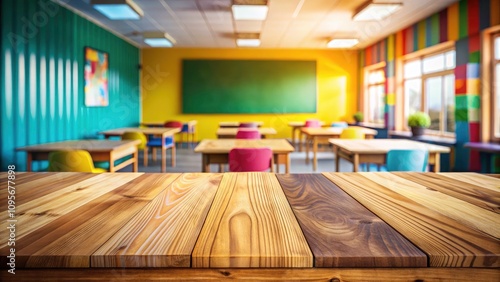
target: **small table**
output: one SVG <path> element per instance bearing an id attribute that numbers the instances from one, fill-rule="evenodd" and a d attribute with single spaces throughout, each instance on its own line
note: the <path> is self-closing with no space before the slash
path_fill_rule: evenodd
<path id="1" fill-rule="evenodd" d="M 298 121 L 292 121 L 287 124 L 291 127 L 292 127 L 292 144 L 296 145 L 297 144 L 296 139 L 296 131 L 299 131 L 300 135 L 299 138 L 299 142 L 303 141 L 302 140 L 302 133 L 300 132 L 300 128 L 304 127 L 305 123 L 306 122 Z M 321 126 L 323 126 L 326 124 L 322 121 L 320 121 Z M 299 150 L 300 152 L 300 149 Z"/>
<path id="2" fill-rule="evenodd" d="M 195 137 L 196 135 L 196 130 L 197 120 L 191 120 L 187 122 L 183 122 L 183 126 L 187 126 L 187 132 L 186 132 L 181 131 L 181 133 L 186 133 L 187 135 L 187 141 L 188 143 L 194 143 L 196 139 Z M 164 127 L 165 122 L 142 122 L 141 125 L 149 127 Z M 191 142 L 190 141 L 190 135 L 191 137 Z M 183 137 L 182 139 L 181 143 L 182 141 L 183 143 Z M 184 136 L 183 134 L 182 137 Z"/>
<path id="3" fill-rule="evenodd" d="M 494 155 L 500 155 L 500 144 L 490 143 L 473 142 L 469 142 L 465 143 L 464 147 L 469 148 L 474 151 L 478 151 L 480 155 L 481 167 L 481 173 L 494 173 L 492 164 L 491 162 Z"/>
<path id="4" fill-rule="evenodd" d="M 239 127 L 239 126 L 241 122 L 219 122 L 219 127 L 224 128 L 235 128 Z M 263 122 L 259 121 L 252 121 L 250 122 L 244 122 L 247 123 L 256 123 L 258 127 L 261 127 L 263 124 Z"/>
<path id="5" fill-rule="evenodd" d="M 290 173 L 290 158 L 289 154 L 294 151 L 294 147 L 285 139 L 205 139 L 207 140 L 202 140 L 194 150 L 196 153 L 202 153 L 202 172 L 210 172 L 210 164 L 227 164 L 230 150 L 234 148 L 256 148 L 269 147 L 273 152 L 274 158 L 274 162 L 277 166 L 277 172 L 279 172 L 279 165 L 284 163 L 286 173 Z"/>
<path id="6" fill-rule="evenodd" d="M 47 160 L 50 152 L 68 150 L 85 150 L 89 152 L 93 161 L 105 161 L 109 162 L 109 171 L 114 172 L 123 168 L 133 163 L 133 171 L 138 172 L 138 150 L 136 146 L 140 144 L 140 140 L 124 140 L 120 141 L 110 140 L 76 140 L 74 141 L 66 141 L 34 145 L 17 148 L 17 151 L 27 151 L 27 172 L 31 171 L 32 167 L 32 161 Z M 130 155 L 133 157 L 115 166 L 114 163 L 117 160 Z"/>
<path id="7" fill-rule="evenodd" d="M 217 130 L 216 135 L 217 133 L 217 138 L 221 139 L 226 138 L 235 138 L 238 131 L 239 130 L 258 130 L 263 138 L 265 138 L 269 136 L 269 135 L 273 135 L 277 134 L 276 130 L 273 128 L 266 127 L 252 128 L 222 128 L 222 127 Z"/>
<path id="8" fill-rule="evenodd" d="M 162 139 L 165 139 L 167 137 L 172 136 L 176 133 L 180 132 L 182 128 L 154 128 L 156 127 L 148 128 L 137 128 L 132 127 L 128 128 L 121 128 L 99 132 L 107 138 L 114 136 L 115 138 L 116 136 L 120 137 L 126 132 L 141 132 L 145 134 L 149 139 L 149 135 L 157 136 L 161 136 Z M 165 146 L 165 142 L 162 142 L 161 151 L 162 149 L 162 164 L 161 166 L 162 172 L 166 172 L 166 153 L 167 147 Z M 175 147 L 175 140 L 176 139 L 172 138 L 172 159 L 171 161 L 172 167 L 175 167 L 176 150 Z M 153 160 L 156 160 L 156 152 L 157 151 L 153 150 Z M 144 156 L 145 160 L 146 160 L 148 156 Z M 145 166 L 147 163 L 145 161 Z"/>
<path id="9" fill-rule="evenodd" d="M 336 127 L 318 128 L 304 127 L 300 128 L 301 133 L 306 135 L 306 164 L 310 163 L 309 162 L 309 148 L 308 144 L 311 140 L 313 144 L 313 170 L 316 171 L 317 167 L 317 156 L 318 144 L 320 140 L 324 140 L 326 143 L 329 138 L 339 138 L 344 128 Z M 372 129 L 364 128 L 359 127 L 365 134 L 365 139 L 373 139 L 374 136 L 377 135 L 377 131 Z M 300 143 L 299 147 L 299 151 L 301 151 L 302 143 Z"/>
<path id="10" fill-rule="evenodd" d="M 365 140 L 329 139 L 329 141 L 333 146 L 333 150 L 336 156 L 335 162 L 336 164 L 336 171 L 339 172 L 339 160 L 342 158 L 352 163 L 354 172 L 358 172 L 358 167 L 360 163 L 366 163 L 385 164 L 387 152 L 392 149 L 423 149 L 429 151 L 429 164 L 434 166 L 433 172 L 440 172 L 440 153 L 450 153 L 450 148 L 443 146 L 436 145 L 420 142 L 402 139 L 381 139 Z"/>

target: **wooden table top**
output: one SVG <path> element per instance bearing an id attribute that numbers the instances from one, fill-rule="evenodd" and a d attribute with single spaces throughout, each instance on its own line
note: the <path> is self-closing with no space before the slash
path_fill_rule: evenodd
<path id="1" fill-rule="evenodd" d="M 226 122 L 219 122 L 219 126 L 222 127 L 237 127 L 243 122 L 228 121 L 224 121 Z M 259 127 L 263 125 L 263 122 L 261 121 L 251 121 L 249 122 L 244 122 L 247 123 L 254 123 L 258 125 Z"/>
<path id="2" fill-rule="evenodd" d="M 299 130 L 305 134 L 312 136 L 333 136 L 340 135 L 342 132 L 344 128 L 336 127 L 325 127 L 315 128 L 307 127 L 303 127 Z M 377 130 L 366 128 L 359 127 L 365 134 L 366 135 L 370 135 L 374 136 L 378 134 Z"/>
<path id="3" fill-rule="evenodd" d="M 17 151 L 38 152 L 47 152 L 63 150 L 84 150 L 94 152 L 106 152 L 125 147 L 132 145 L 137 145 L 141 142 L 138 140 L 72 140 L 68 141 L 65 141 L 33 145 L 16 148 Z"/>
<path id="4" fill-rule="evenodd" d="M 256 148 L 269 147 L 275 153 L 279 153 L 294 152 L 294 147 L 285 139 L 204 139 L 195 147 L 194 151 L 198 153 L 229 153 L 230 150 L 234 148 Z"/>
<path id="5" fill-rule="evenodd" d="M 273 128 L 268 127 L 250 128 L 226 128 L 222 127 L 218 129 L 216 133 L 219 137 L 221 135 L 225 136 L 229 136 L 232 135 L 236 136 L 238 130 L 258 130 L 261 134 L 262 135 L 273 135 L 277 134 L 277 131 Z"/>
<path id="6" fill-rule="evenodd" d="M 330 143 L 343 149 L 350 152 L 356 153 L 371 154 L 375 154 L 386 153 L 392 149 L 423 149 L 433 153 L 449 153 L 450 149 L 449 147 L 437 145 L 421 142 L 411 140 L 401 139 L 329 139 Z"/>
<path id="7" fill-rule="evenodd" d="M 128 127 L 124 128 L 120 128 L 99 132 L 99 134 L 102 134 L 108 136 L 120 136 L 129 131 L 136 132 L 141 132 L 145 134 L 160 135 L 164 134 L 171 135 L 172 135 L 181 131 L 181 128 L 150 127 L 150 128 Z"/>
<path id="8" fill-rule="evenodd" d="M 305 125 L 305 121 L 292 121 L 288 123 L 289 126 L 294 127 L 303 127 Z M 325 122 L 321 121 L 320 120 L 320 125 L 325 125 Z"/>
<path id="9" fill-rule="evenodd" d="M 163 127 L 166 122 L 164 120 L 163 122 L 159 121 L 154 121 L 152 122 L 141 122 L 141 125 L 148 126 Z M 193 126 L 198 124 L 197 120 L 189 120 L 191 121 L 183 122 L 181 123 L 186 124 L 189 126 Z"/>
<path id="10" fill-rule="evenodd" d="M 172 173 L 109 173 L 99 174 L 73 173 L 16 173 L 16 243 L 15 247 L 16 269 L 25 268 L 114 268 L 145 267 L 224 268 L 442 268 L 481 268 L 500 268 L 500 179 L 475 173 L 368 173 L 283 174 L 263 173 Z M 4 239 L 0 247 L 0 262 L 5 265 L 11 248 Z M 7 198 L 7 180 L 0 183 L 0 198 Z M 8 238 L 9 230 L 4 228 L 0 230 L 0 238 Z M 7 201 L 0 201 L 0 210 L 7 211 Z M 7 223 L 8 213 L 2 212 L 0 220 Z M 2 171 L 0 178 L 7 179 L 8 174 Z"/>

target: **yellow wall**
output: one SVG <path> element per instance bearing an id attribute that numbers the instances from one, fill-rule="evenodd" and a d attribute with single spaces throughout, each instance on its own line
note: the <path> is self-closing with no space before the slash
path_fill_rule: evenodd
<path id="1" fill-rule="evenodd" d="M 291 121 L 303 121 L 309 118 L 317 118 L 328 123 L 339 120 L 351 121 L 357 105 L 357 76 L 358 56 L 357 51 L 346 51 L 290 49 L 185 49 L 175 48 L 169 49 L 142 49 L 142 122 L 151 122 L 173 120 L 187 121 L 193 119 L 198 120 L 198 139 L 216 138 L 215 134 L 219 121 L 262 121 L 265 127 L 274 127 L 278 132 L 277 137 L 286 138 L 291 136 L 291 131 L 287 124 Z M 183 59 L 229 59 L 292 60 L 317 60 L 317 77 L 318 105 L 316 114 L 190 114 L 182 115 L 182 73 L 181 68 Z"/>

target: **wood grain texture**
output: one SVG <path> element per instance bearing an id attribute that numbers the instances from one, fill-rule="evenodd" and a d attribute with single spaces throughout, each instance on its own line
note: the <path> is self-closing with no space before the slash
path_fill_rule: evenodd
<path id="1" fill-rule="evenodd" d="M 180 174 L 129 174 L 135 177 L 129 178 L 124 184 L 117 187 L 112 184 L 122 181 L 122 178 L 126 178 L 126 174 L 122 173 L 106 175 L 111 182 L 110 184 L 102 178 L 100 182 L 84 187 L 90 195 L 98 193 L 106 186 L 113 186 L 113 189 L 78 208 L 37 229 L 16 242 L 16 267 L 90 267 L 90 255 L 94 252 L 141 209 L 169 185 Z M 56 199 L 51 203 L 67 202 L 71 200 L 78 200 L 86 195 L 76 197 L 67 192 L 67 196 L 62 195 L 60 199 Z M 0 254 L 6 254 L 8 248 L 1 248 Z M 6 256 L 0 256 L 0 263 L 5 263 Z M 39 201 L 32 201 L 33 205 Z M 68 190 L 65 187 L 62 191 Z M 116 178 L 110 177 L 116 175 Z"/>
<path id="2" fill-rule="evenodd" d="M 179 177 L 146 206 L 91 256 L 91 267 L 191 267 L 191 254 L 219 184 L 222 178 L 222 174 L 199 174 L 186 173 Z"/>
<path id="3" fill-rule="evenodd" d="M 403 178 L 395 174 L 390 173 L 378 174 L 370 174 L 360 173 L 367 176 L 372 181 L 379 184 L 424 206 L 448 217 L 465 225 L 476 229 L 497 239 L 500 239 L 500 216 L 496 213 L 490 211 L 443 193 Z"/>
<path id="4" fill-rule="evenodd" d="M 323 173 L 333 182 L 399 232 L 428 255 L 430 267 L 500 267 L 500 246 L 499 241 L 476 230 L 462 224 L 399 194 L 369 179 L 372 173 Z M 423 178 L 433 174 L 428 173 L 419 176 Z"/>
<path id="5" fill-rule="evenodd" d="M 318 174 L 290 174 L 286 175 L 276 175 L 290 203 L 314 255 L 314 267 L 427 267 L 427 256 L 387 224 L 368 210 L 322 175 Z"/>
<path id="6" fill-rule="evenodd" d="M 421 173 L 396 173 L 394 174 L 425 186 L 429 189 L 433 189 L 440 192 L 465 201 L 496 213 L 500 215 L 500 191 L 493 191 L 490 189 L 482 187 L 482 185 L 479 179 L 477 180 L 476 184 L 472 184 L 443 176 L 442 174 L 426 174 L 424 178 Z"/>
<path id="7" fill-rule="evenodd" d="M 102 269 L 90 268 L 86 269 L 31 269 L 27 271 L 18 271 L 15 276 L 5 271 L 0 271 L 0 281 L 106 281 L 219 281 L 223 280 L 262 281 L 323 281 L 328 282 L 359 281 L 363 282 L 370 281 L 388 281 L 397 282 L 420 281 L 459 281 L 468 282 L 472 281 L 491 282 L 497 282 L 500 275 L 500 269 L 468 268 L 397 268 L 393 269 L 383 268 L 362 268 L 358 269 L 346 268 L 315 268 L 297 269 L 291 268 L 269 269 L 201 269 L 177 268 L 144 269 L 138 268 L 112 268 Z"/>
<path id="8" fill-rule="evenodd" d="M 192 254 L 192 266 L 197 268 L 232 267 L 313 267 L 313 260 L 311 252 L 275 175 L 270 173 L 229 173 L 224 175 L 218 191 Z"/>
<path id="9" fill-rule="evenodd" d="M 67 214 L 99 197 L 128 182 L 140 176 L 141 174 L 126 173 L 114 174 L 107 173 L 103 174 L 80 174 L 75 178 L 71 177 L 76 173 L 55 173 L 43 178 L 18 185 L 21 195 L 17 195 L 16 216 L 17 223 L 16 232 L 16 239 L 18 240 L 44 226 Z M 0 238 L 7 238 L 9 230 L 3 227 L 0 231 Z M 0 213 L 0 220 L 7 220 L 8 213 Z M 32 188 L 35 194 L 26 196 Z M 7 242 L 2 242 L 0 247 L 6 246 Z M 39 188 L 51 187 L 44 191 Z"/>
<path id="10" fill-rule="evenodd" d="M 496 174 L 498 177 L 492 177 L 496 175 L 489 175 L 474 173 L 460 172 L 462 173 L 441 173 L 438 175 L 450 178 L 455 179 L 459 181 L 464 182 L 475 185 L 480 185 L 480 187 L 490 189 L 496 192 L 500 192 L 500 180 L 497 178 L 500 178 L 500 174 Z"/>

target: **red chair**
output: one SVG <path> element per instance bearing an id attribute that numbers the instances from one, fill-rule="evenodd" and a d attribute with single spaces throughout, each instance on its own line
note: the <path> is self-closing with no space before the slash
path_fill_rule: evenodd
<path id="1" fill-rule="evenodd" d="M 261 135 L 259 131 L 257 130 L 238 130 L 236 135 L 236 139 L 261 139 Z"/>
<path id="2" fill-rule="evenodd" d="M 311 120 L 306 120 L 304 127 L 318 128 L 321 127 L 321 124 L 319 120 L 309 119 Z"/>
<path id="3" fill-rule="evenodd" d="M 258 124 L 255 122 L 242 122 L 239 124 L 239 128 L 258 128 Z"/>
<path id="4" fill-rule="evenodd" d="M 164 127 L 169 128 L 181 128 L 183 127 L 183 123 L 179 121 L 168 121 L 164 123 Z"/>
<path id="5" fill-rule="evenodd" d="M 270 168 L 273 172 L 273 154 L 271 148 L 233 148 L 229 153 L 229 170 L 232 172 L 259 172 L 266 171 Z"/>

